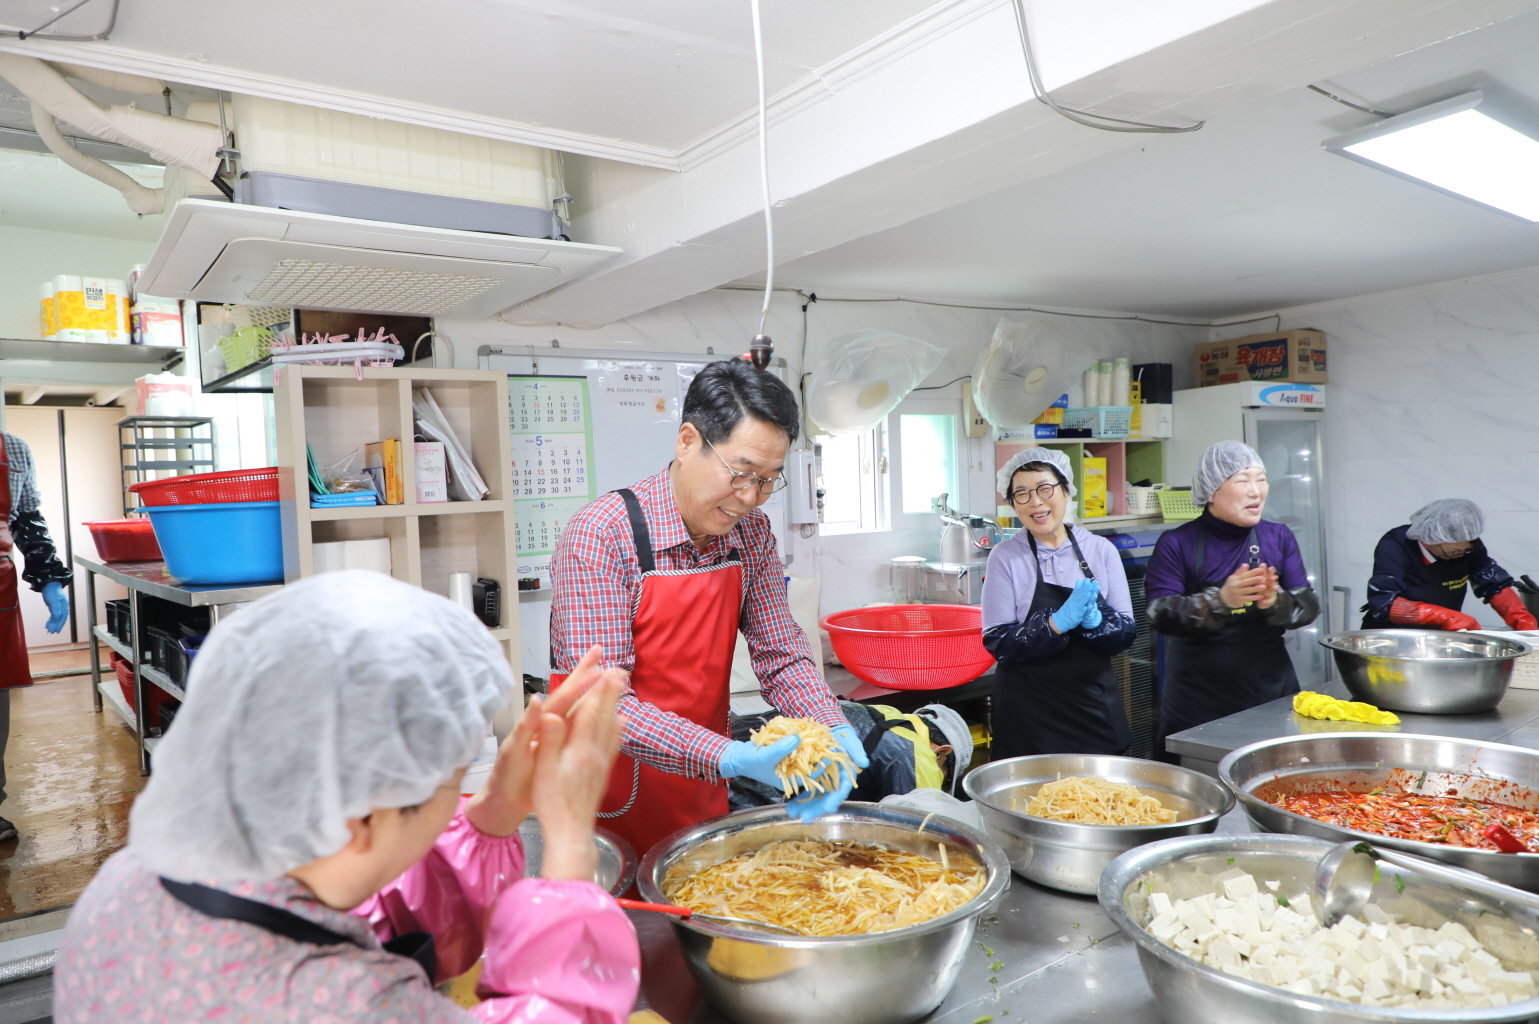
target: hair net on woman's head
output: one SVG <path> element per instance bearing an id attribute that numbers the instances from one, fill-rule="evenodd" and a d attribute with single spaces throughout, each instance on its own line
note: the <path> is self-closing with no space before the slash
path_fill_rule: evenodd
<path id="1" fill-rule="evenodd" d="M 1427 504 L 1412 514 L 1407 532 L 1408 538 L 1427 544 L 1469 542 L 1479 538 L 1484 528 L 1483 512 L 1474 502 L 1464 499 L 1441 499 Z"/>
<path id="2" fill-rule="evenodd" d="M 1207 505 L 1218 488 L 1234 474 L 1253 467 L 1265 468 L 1261 457 L 1249 446 L 1239 441 L 1227 440 L 1212 444 L 1202 455 L 1193 481 L 1191 500 L 1198 507 Z"/>
<path id="3" fill-rule="evenodd" d="M 1072 467 L 1068 456 L 1061 451 L 1038 447 L 1025 449 L 1013 456 L 997 474 L 997 491 L 1009 501 L 1011 481 L 1015 473 L 1021 466 L 1034 462 L 1047 464 L 1056 468 L 1067 487 L 1068 497 L 1073 498 L 1077 493 L 1073 480 Z"/>
<path id="4" fill-rule="evenodd" d="M 140 863 L 153 872 L 181 880 L 259 880 L 272 878 L 341 849 L 351 836 L 346 822 L 377 809 L 421 804 L 473 758 L 512 688 L 511 672 L 500 646 L 472 614 L 448 600 L 378 573 L 355 570 L 308 577 L 250 605 L 213 629 L 194 663 L 183 708 L 155 754 L 155 773 L 132 810 L 129 846 Z"/>

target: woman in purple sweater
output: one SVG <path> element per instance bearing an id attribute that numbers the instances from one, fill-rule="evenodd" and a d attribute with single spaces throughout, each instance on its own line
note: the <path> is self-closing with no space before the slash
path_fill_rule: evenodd
<path id="1" fill-rule="evenodd" d="M 1257 452 L 1236 440 L 1213 444 L 1202 456 L 1192 488 L 1192 502 L 1205 507 L 1200 517 L 1162 535 L 1149 562 L 1146 581 L 1147 612 L 1151 626 L 1166 636 L 1160 714 L 1160 750 L 1165 736 L 1298 692 L 1298 682 L 1283 640 L 1285 631 L 1308 625 L 1319 613 L 1319 600 L 1310 586 L 1295 537 L 1286 525 L 1261 520 L 1268 491 L 1265 468 Z"/>

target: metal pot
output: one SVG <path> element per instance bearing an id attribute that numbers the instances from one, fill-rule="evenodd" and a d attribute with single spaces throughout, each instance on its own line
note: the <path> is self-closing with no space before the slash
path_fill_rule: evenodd
<path id="1" fill-rule="evenodd" d="M 938 843 L 945 843 L 952 862 L 969 858 L 985 867 L 988 879 L 979 895 L 957 910 L 928 922 L 875 934 L 833 937 L 789 937 L 690 920 L 672 920 L 687 963 L 705 995 L 723 1013 L 742 1024 L 903 1024 L 923 1018 L 941 1003 L 954 983 L 979 918 L 1009 886 L 1009 867 L 1002 850 L 977 832 L 945 817 L 921 815 L 880 805 L 848 801 L 836 814 L 807 823 L 789 819 L 781 806 L 740 810 L 673 834 L 643 856 L 638 884 L 644 900 L 666 903 L 665 878 L 675 866 L 697 871 L 779 840 L 840 840 L 870 843 L 935 856 Z"/>
<path id="2" fill-rule="evenodd" d="M 1235 750 L 1218 763 L 1218 777 L 1233 790 L 1252 822 L 1264 831 L 1320 837 L 1335 842 L 1358 839 L 1467 868 L 1517 888 L 1539 892 L 1539 854 L 1512 854 L 1391 838 L 1337 826 L 1279 808 L 1273 801 L 1293 793 L 1335 788 L 1367 792 L 1393 779 L 1412 789 L 1445 795 L 1451 788 L 1461 795 L 1539 808 L 1539 751 L 1524 747 L 1435 736 L 1398 733 L 1326 733 L 1261 741 Z"/>
<path id="3" fill-rule="evenodd" d="M 1329 635 L 1318 641 L 1333 652 L 1337 668 L 1353 698 L 1393 710 L 1429 714 L 1461 714 L 1487 711 L 1496 706 L 1506 693 L 1516 659 L 1533 651 L 1522 641 L 1483 634 L 1403 629 L 1355 630 Z"/>
<path id="4" fill-rule="evenodd" d="M 1264 880 L 1280 881 L 1280 892 L 1291 898 L 1311 892 L 1315 866 L 1331 845 L 1321 840 L 1297 836 L 1242 834 L 1171 839 L 1130 851 L 1113 862 L 1101 879 L 1098 896 L 1102 909 L 1137 946 L 1140 965 L 1164 1020 L 1184 1024 L 1381 1024 L 1429 1021 L 1494 1022 L 1532 1021 L 1539 1017 L 1539 999 L 1492 1008 L 1424 1011 L 1373 1007 L 1296 993 L 1232 976 L 1188 957 L 1161 943 L 1142 927 L 1148 915 L 1144 883 L 1191 894 L 1215 890 L 1211 878 L 1237 866 Z M 1384 910 L 1423 924 L 1449 919 L 1463 924 L 1478 936 L 1504 938 L 1503 952 L 1529 952 L 1534 958 L 1529 967 L 1539 967 L 1539 943 L 1533 939 L 1539 913 L 1492 898 L 1454 889 L 1424 877 L 1386 869 L 1373 889 L 1373 901 Z"/>
<path id="5" fill-rule="evenodd" d="M 638 862 L 633 848 L 625 839 L 604 829 L 595 828 L 595 839 L 599 856 L 594 879 L 595 883 L 608 890 L 612 896 L 619 897 L 629 890 L 634 881 Z M 538 876 L 542 860 L 543 842 L 538 820 L 531 816 L 522 823 L 519 830 L 525 852 L 525 878 Z"/>
<path id="6" fill-rule="evenodd" d="M 1136 758 L 1101 755 L 1036 755 L 991 762 L 969 773 L 963 781 L 966 794 L 977 802 L 991 837 L 1002 845 L 1014 871 L 1035 882 L 1062 891 L 1094 895 L 1103 869 L 1126 850 L 1160 839 L 1213 832 L 1220 817 L 1234 807 L 1234 796 L 1212 778 L 1186 768 Z M 1024 806 L 1043 784 L 1068 776 L 1088 776 L 1129 783 L 1157 796 L 1167 808 L 1179 811 L 1183 819 L 1170 824 L 1143 826 L 1112 826 L 1068 823 L 1026 815 Z"/>

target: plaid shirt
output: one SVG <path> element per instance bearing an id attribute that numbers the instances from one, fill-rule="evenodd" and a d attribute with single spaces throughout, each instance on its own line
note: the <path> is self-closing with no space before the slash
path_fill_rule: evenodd
<path id="1" fill-rule="evenodd" d="M 37 486 L 33 458 L 28 445 L 20 438 L 6 431 L 3 435 L 5 456 L 9 466 L 10 516 L 14 518 L 17 514 L 36 510 L 40 505 L 40 498 Z"/>
<path id="2" fill-rule="evenodd" d="M 691 540 L 674 502 L 667 469 L 632 486 L 646 517 L 657 570 L 691 569 L 720 563 L 734 547 L 743 563 L 744 597 L 739 622 L 764 699 L 788 716 L 813 718 L 832 728 L 848 724 L 812 659 L 808 639 L 789 611 L 782 569 L 768 517 L 752 511 L 702 553 Z M 641 573 L 625 505 L 619 494 L 610 493 L 587 505 L 572 517 L 560 537 L 551 565 L 553 592 L 550 633 L 553 669 L 568 674 L 591 644 L 602 644 L 605 664 L 631 670 L 636 662 L 630 615 L 641 586 Z M 622 748 L 626 754 L 662 770 L 709 780 L 718 780 L 717 765 L 730 742 L 726 737 L 642 700 L 628 690 L 618 708 L 629 720 Z"/>

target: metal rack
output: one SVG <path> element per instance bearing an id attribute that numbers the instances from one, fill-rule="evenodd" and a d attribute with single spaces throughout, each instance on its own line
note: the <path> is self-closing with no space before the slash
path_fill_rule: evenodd
<path id="1" fill-rule="evenodd" d="M 211 626 L 243 604 L 280 590 L 282 584 L 263 584 L 247 586 L 192 586 L 179 584 L 167 574 L 163 561 L 106 564 L 77 555 L 74 563 L 83 570 L 88 615 L 94 709 L 98 712 L 108 703 L 136 735 L 141 775 L 150 773 L 150 755 L 160 738 L 147 735 L 135 708 L 145 708 L 145 683 L 152 683 L 179 700 L 185 699 L 185 692 L 161 671 L 143 661 L 140 640 L 140 600 L 147 595 L 190 607 L 210 607 Z M 128 592 L 131 643 L 125 643 L 108 633 L 97 620 L 96 576 L 124 585 Z M 134 707 L 127 706 L 115 681 L 103 684 L 99 648 L 103 644 L 130 662 L 134 670 Z"/>
<path id="2" fill-rule="evenodd" d="M 130 485 L 148 480 L 214 471 L 216 451 L 215 429 L 212 418 L 192 417 L 129 416 L 117 422 L 122 459 L 123 512 L 125 516 L 140 506 L 137 497 L 129 491 Z M 158 453 L 171 457 L 145 457 Z"/>

